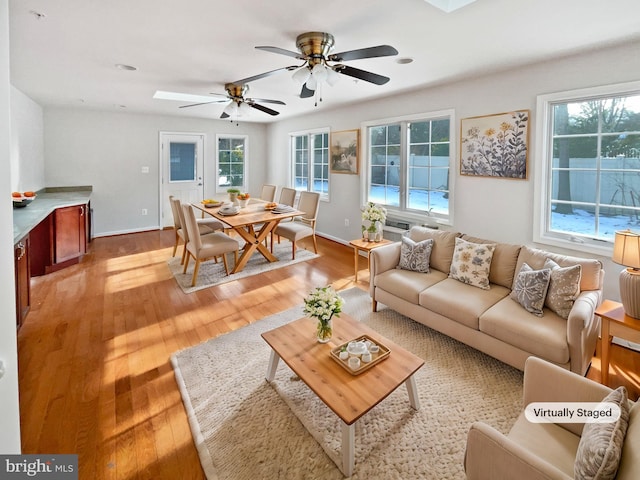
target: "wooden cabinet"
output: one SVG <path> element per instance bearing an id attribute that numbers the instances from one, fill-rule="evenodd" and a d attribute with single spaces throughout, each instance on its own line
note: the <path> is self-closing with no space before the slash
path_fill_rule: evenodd
<path id="1" fill-rule="evenodd" d="M 87 205 L 79 205 L 55 209 L 54 215 L 53 227 L 54 257 L 53 264 L 60 264 L 73 259 L 76 259 L 86 253 L 87 235 Z"/>
<path id="2" fill-rule="evenodd" d="M 28 235 L 19 240 L 14 246 L 15 285 L 16 289 L 16 318 L 17 328 L 19 328 L 27 314 L 30 307 L 30 283 L 31 279 L 30 268 L 30 239 Z"/>
<path id="3" fill-rule="evenodd" d="M 87 252 L 87 236 L 89 229 L 89 203 L 72 206 L 58 208 L 30 231 L 31 243 L 31 276 L 39 276 L 53 272 L 74 264 Z"/>

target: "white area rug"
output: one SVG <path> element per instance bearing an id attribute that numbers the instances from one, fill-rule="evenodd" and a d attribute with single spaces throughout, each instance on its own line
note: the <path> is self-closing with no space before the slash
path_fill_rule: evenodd
<path id="1" fill-rule="evenodd" d="M 318 257 L 313 251 L 299 248 L 296 252 L 296 259 L 291 261 L 291 243 L 285 239 L 279 244 L 275 243 L 273 255 L 278 258 L 278 262 L 269 262 L 258 252 L 253 254 L 242 271 L 234 274 L 226 275 L 223 262 L 220 258 L 217 263 L 213 260 L 201 263 L 196 286 L 191 286 L 192 279 L 195 262 L 191 259 L 186 273 L 182 274 L 184 266 L 179 264 L 182 253 L 182 246 L 179 247 L 176 256 L 168 260 L 168 265 L 178 284 L 186 294 L 217 285 L 301 262 Z M 230 253 L 227 257 L 230 271 L 233 267 L 233 257 Z"/>
<path id="2" fill-rule="evenodd" d="M 270 385 L 264 380 L 271 350 L 259 334 L 303 316 L 301 306 L 266 318 L 246 327 L 174 354 L 171 359 L 203 467 L 208 479 L 340 479 L 344 476 L 336 465 L 340 463 L 341 433 L 340 421 L 293 373 L 284 362 L 280 362 L 274 384 Z M 425 359 L 426 363 L 415 375 L 422 409 L 418 411 L 411 410 L 405 386 L 400 387 L 356 423 L 354 479 L 464 479 L 463 461 L 468 429 L 474 421 L 484 421 L 506 434 L 521 410 L 522 380 L 521 372 L 381 306 L 378 313 L 371 312 L 369 295 L 355 288 L 340 293 L 346 301 L 345 312 Z"/>

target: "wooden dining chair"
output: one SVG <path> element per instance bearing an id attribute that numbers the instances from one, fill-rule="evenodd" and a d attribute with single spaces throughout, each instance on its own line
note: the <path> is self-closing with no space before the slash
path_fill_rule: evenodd
<path id="1" fill-rule="evenodd" d="M 270 185 L 266 184 L 264 185 L 263 185 L 260 198 L 265 201 L 268 202 L 272 202 L 275 200 L 276 190 L 278 188 L 274 185 Z"/>
<path id="2" fill-rule="evenodd" d="M 173 258 L 175 256 L 180 242 L 181 240 L 186 246 L 186 231 L 184 227 L 184 215 L 182 209 L 182 202 L 177 198 L 173 196 L 169 196 L 170 202 L 174 219 L 174 227 L 176 236 L 172 256 Z M 215 232 L 220 230 L 224 231 L 225 225 L 215 218 L 202 218 L 196 220 L 200 234 L 203 235 Z M 181 259 L 181 264 L 183 264 L 186 257 L 186 248 L 183 252 Z"/>
<path id="3" fill-rule="evenodd" d="M 317 243 L 315 233 L 316 220 L 319 207 L 319 201 L 320 195 L 316 192 L 309 192 L 303 191 L 300 195 L 299 203 L 297 208 L 305 214 L 294 218 L 294 221 L 286 223 L 280 223 L 272 233 L 271 242 L 271 250 L 273 253 L 273 234 L 286 238 L 292 242 L 292 259 L 295 259 L 296 246 L 296 242 L 302 239 L 310 236 L 313 238 L 314 250 L 317 254 Z"/>
<path id="4" fill-rule="evenodd" d="M 297 193 L 296 189 L 286 187 L 282 187 L 278 203 L 282 205 L 286 205 L 292 207 L 294 206 L 295 201 Z M 282 223 L 293 221 L 293 218 L 288 218 L 283 220 L 282 219 Z M 278 237 L 278 243 L 280 243 L 280 237 Z"/>
<path id="5" fill-rule="evenodd" d="M 194 258 L 195 264 L 191 285 L 196 286 L 198 273 L 201 262 L 221 256 L 222 256 L 226 275 L 230 272 L 226 256 L 227 253 L 234 253 L 234 266 L 238 259 L 239 242 L 235 239 L 221 232 L 214 232 L 203 235 L 200 235 L 198 226 L 192 205 L 187 204 L 182 206 L 184 221 L 186 228 L 187 238 L 185 249 L 187 255 L 185 260 L 183 273 L 186 273 L 190 257 Z"/>
<path id="6" fill-rule="evenodd" d="M 297 191 L 295 189 L 286 187 L 282 187 L 278 203 L 286 205 L 293 207 L 295 200 Z"/>

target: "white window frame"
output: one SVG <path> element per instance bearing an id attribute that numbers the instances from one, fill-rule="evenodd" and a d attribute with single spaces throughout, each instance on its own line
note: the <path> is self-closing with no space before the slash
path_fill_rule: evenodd
<path id="1" fill-rule="evenodd" d="M 309 137 L 308 144 L 308 166 L 307 191 L 316 192 L 313 188 L 314 181 L 312 141 L 311 136 L 321 134 L 327 134 L 329 143 L 328 146 L 328 161 L 330 161 L 330 143 L 331 131 L 329 127 L 320 128 L 294 132 L 289 132 L 289 146 L 290 174 L 289 183 L 292 188 L 295 188 L 296 166 L 294 150 L 296 137 L 305 136 Z M 331 189 L 331 174 L 329 165 L 327 181 L 328 181 L 327 194 L 320 192 L 320 201 L 329 201 Z"/>
<path id="2" fill-rule="evenodd" d="M 552 166 L 549 159 L 552 158 L 553 139 L 551 130 L 552 126 L 553 104 L 560 103 L 593 99 L 601 97 L 636 94 L 640 93 L 640 81 L 564 91 L 537 96 L 536 150 L 539 161 L 540 172 L 534 185 L 534 211 L 533 240 L 537 243 L 575 250 L 599 255 L 610 256 L 612 252 L 613 242 L 602 239 L 580 237 L 558 232 L 551 232 L 549 226 L 549 209 L 552 174 Z"/>
<path id="3" fill-rule="evenodd" d="M 236 188 L 244 192 L 248 191 L 249 161 L 249 135 L 225 134 L 216 134 L 215 151 L 215 189 L 216 193 L 226 193 L 228 188 Z M 244 143 L 243 180 L 243 184 L 240 186 L 228 187 L 219 185 L 220 172 L 219 161 L 219 139 L 243 139 Z"/>
<path id="4" fill-rule="evenodd" d="M 450 130 L 449 139 L 449 215 L 430 215 L 438 224 L 447 225 L 453 225 L 455 197 L 454 191 L 456 167 L 457 147 L 455 109 L 442 110 L 374 120 L 361 123 L 361 160 L 362 164 L 361 187 L 361 209 L 368 203 L 368 195 L 371 179 L 371 168 L 369 156 L 369 145 L 368 128 L 396 123 L 416 121 L 430 121 L 448 117 Z M 427 217 L 425 213 L 410 209 L 403 209 L 385 206 L 388 212 L 387 216 L 394 219 L 403 220 L 416 224 L 424 224 Z M 407 149 L 406 138 L 402 138 L 402 149 Z M 406 195 L 405 191 L 401 190 L 401 195 Z M 407 174 L 404 165 L 403 174 Z"/>

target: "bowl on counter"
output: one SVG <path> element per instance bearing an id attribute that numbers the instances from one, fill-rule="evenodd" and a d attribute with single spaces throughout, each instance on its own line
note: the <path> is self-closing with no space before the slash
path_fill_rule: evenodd
<path id="1" fill-rule="evenodd" d="M 29 197 L 24 197 L 24 196 L 20 198 L 16 197 L 12 197 L 12 201 L 14 209 L 15 208 L 23 208 L 27 206 L 36 198 L 35 196 Z"/>

